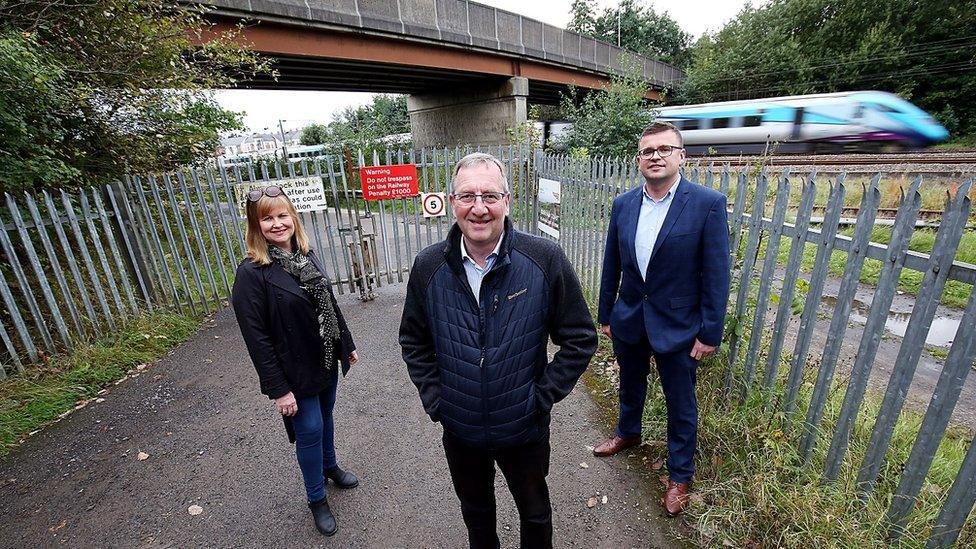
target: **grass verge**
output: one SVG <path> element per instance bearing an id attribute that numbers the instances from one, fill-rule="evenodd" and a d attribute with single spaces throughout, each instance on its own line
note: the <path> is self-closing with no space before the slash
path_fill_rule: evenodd
<path id="1" fill-rule="evenodd" d="M 94 342 L 78 346 L 70 354 L 56 357 L 46 365 L 0 382 L 0 456 L 6 455 L 28 434 L 56 420 L 76 406 L 78 402 L 90 398 L 140 364 L 154 361 L 195 333 L 199 326 L 200 318 L 173 313 L 157 312 L 143 314 L 131 319 L 115 333 L 109 334 Z"/>
<path id="2" fill-rule="evenodd" d="M 955 280 L 948 280 L 940 299 L 941 303 L 947 306 L 961 309 L 965 307 L 972 291 L 972 286 Z M 930 254 L 935 246 L 936 229 L 916 229 L 910 241 L 909 249 L 921 253 Z M 962 235 L 955 259 L 959 261 L 972 264 L 976 263 L 976 232 L 966 231 Z M 911 295 L 918 295 L 924 273 L 905 268 L 899 276 L 898 289 Z M 883 264 L 880 260 L 866 258 L 859 279 L 863 283 L 876 286 L 879 280 Z M 847 264 L 848 253 L 834 249 L 829 260 L 829 274 L 837 278 L 843 277 Z M 817 247 L 811 243 L 806 243 L 800 270 L 808 273 L 812 271 Z M 891 227 L 874 227 L 870 241 L 888 246 L 892 231 Z M 783 239 L 777 260 L 780 265 L 786 266 L 790 251 L 790 240 Z M 849 227 L 841 230 L 841 234 L 852 237 L 855 229 Z"/>
<path id="3" fill-rule="evenodd" d="M 781 410 L 781 393 L 757 391 L 742 405 L 736 396 L 728 397 L 724 391 L 724 357 L 718 356 L 699 367 L 698 388 L 700 415 L 696 478 L 692 503 L 685 519 L 693 527 L 681 530 L 694 544 L 705 546 L 760 547 L 891 547 L 885 515 L 921 423 L 920 416 L 910 411 L 902 413 L 873 497 L 861 508 L 854 487 L 857 471 L 864 454 L 880 401 L 869 392 L 852 436 L 850 448 L 837 483 L 824 483 L 822 475 L 829 438 L 822 436 L 809 465 L 805 467 L 799 454 L 799 417 L 790 422 Z M 942 442 L 903 535 L 898 542 L 898 547 L 923 547 L 971 440 L 967 433 L 950 431 Z M 609 342 L 601 337 L 601 347 L 584 381 L 606 414 L 616 415 L 615 369 Z M 644 449 L 652 453 L 652 460 L 665 458 L 666 448 L 660 444 L 648 445 L 648 441 L 666 440 L 666 411 L 660 386 L 653 367 L 643 421 Z M 825 433 L 832 433 L 846 387 L 839 383 L 831 393 L 822 427 Z M 958 547 L 976 547 L 976 524 L 971 516 L 957 542 Z M 808 379 L 802 387 L 798 409 L 805 411 L 814 380 Z"/>

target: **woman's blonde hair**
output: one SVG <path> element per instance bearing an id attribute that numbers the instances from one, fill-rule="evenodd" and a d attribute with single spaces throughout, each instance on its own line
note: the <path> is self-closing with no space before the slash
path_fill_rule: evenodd
<path id="1" fill-rule="evenodd" d="M 260 224 L 260 219 L 266 215 L 272 210 L 283 205 L 287 210 L 293 221 L 294 234 L 292 240 L 293 247 L 307 254 L 309 250 L 309 240 L 296 210 L 287 195 L 283 193 L 279 196 L 271 197 L 264 195 L 258 200 L 254 202 L 248 200 L 245 206 L 247 221 L 245 240 L 247 255 L 253 262 L 262 265 L 269 265 L 271 261 L 268 249 L 269 245 L 263 234 Z"/>

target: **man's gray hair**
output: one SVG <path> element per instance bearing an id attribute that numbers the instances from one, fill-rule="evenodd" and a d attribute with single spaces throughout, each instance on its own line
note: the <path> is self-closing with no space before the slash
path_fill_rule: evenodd
<path id="1" fill-rule="evenodd" d="M 501 175 L 502 191 L 508 193 L 509 189 L 505 167 L 500 160 L 488 153 L 474 152 L 465 156 L 458 161 L 453 172 L 452 185 L 452 192 L 457 175 L 461 170 L 479 165 L 483 165 L 488 166 L 493 165 L 497 167 Z"/>

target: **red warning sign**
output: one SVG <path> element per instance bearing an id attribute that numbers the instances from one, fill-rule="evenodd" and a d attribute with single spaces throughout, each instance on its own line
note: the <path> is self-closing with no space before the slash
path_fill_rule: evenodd
<path id="1" fill-rule="evenodd" d="M 361 167 L 361 181 L 365 200 L 386 200 L 417 196 L 419 191 L 416 165 L 411 164 Z"/>

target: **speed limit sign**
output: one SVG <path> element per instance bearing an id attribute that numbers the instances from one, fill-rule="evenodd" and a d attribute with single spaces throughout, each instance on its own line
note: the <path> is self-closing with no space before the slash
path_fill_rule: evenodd
<path id="1" fill-rule="evenodd" d="M 421 193 L 421 199 L 423 207 L 423 217 L 427 218 L 438 217 L 446 215 L 446 208 L 445 210 L 446 200 L 445 193 L 437 192 L 433 193 Z"/>

